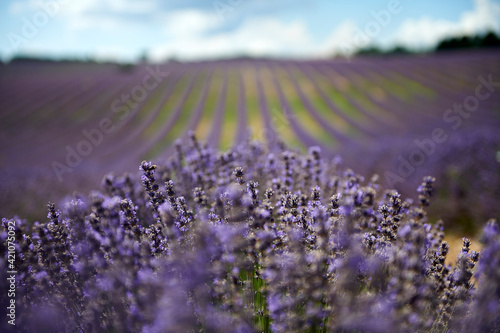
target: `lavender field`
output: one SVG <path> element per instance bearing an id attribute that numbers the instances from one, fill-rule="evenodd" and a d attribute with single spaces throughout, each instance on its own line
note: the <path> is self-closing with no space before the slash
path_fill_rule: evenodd
<path id="1" fill-rule="evenodd" d="M 495 332 L 500 331 L 500 229 L 495 219 L 500 218 L 500 53 L 495 49 L 419 55 L 320 60 L 293 60 L 240 58 L 208 61 L 126 65 L 70 62 L 16 61 L 0 66 L 0 214 L 4 228 L 0 236 L 0 280 L 10 281 L 7 267 L 16 268 L 16 307 L 16 326 L 27 332 Z M 1 294 L 0 307 L 9 309 L 9 299 Z M 458 248 L 450 248 L 449 241 L 463 237 Z M 13 328 L 2 320 L 2 331 Z"/>
<path id="2" fill-rule="evenodd" d="M 351 60 L 311 61 L 240 59 L 190 63 L 142 64 L 131 66 L 67 63 L 11 63 L 0 68 L 1 183 L 0 204 L 2 217 L 20 213 L 36 220 L 44 211 L 45 201 L 58 202 L 75 188 L 85 192 L 98 187 L 104 174 L 112 171 L 118 174 L 133 171 L 142 160 L 161 160 L 173 154 L 175 141 L 193 131 L 199 140 L 215 148 L 226 150 L 247 140 L 258 140 L 272 146 L 282 142 L 299 150 L 318 145 L 329 159 L 340 155 L 345 166 L 367 176 L 377 173 L 385 186 L 410 194 L 424 175 L 436 175 L 439 186 L 439 206 L 446 205 L 446 219 L 457 223 L 470 233 L 475 231 L 472 223 L 481 223 L 489 217 L 498 217 L 496 206 L 500 182 L 498 170 L 500 107 L 499 81 L 500 73 L 498 51 L 473 51 L 406 57 L 355 58 Z"/>
<path id="3" fill-rule="evenodd" d="M 193 136 L 180 144 L 167 162 L 158 166 L 145 161 L 140 164 L 141 181 L 129 176 L 104 178 L 102 190 L 76 197 L 59 208 L 50 202 L 46 221 L 31 225 L 17 218 L 2 220 L 4 230 L 0 249 L 3 268 L 17 268 L 16 275 L 1 269 L 0 277 L 10 282 L 10 288 L 20 295 L 13 306 L 7 297 L 0 297 L 1 307 L 11 309 L 9 323 L 2 322 L 5 329 L 14 324 L 25 332 L 411 332 L 496 332 L 500 327 L 500 274 L 500 230 L 496 220 L 489 220 L 483 231 L 481 253 L 471 250 L 471 241 L 465 237 L 453 267 L 446 262 L 450 247 L 444 239 L 443 222 L 427 223 L 426 210 L 435 191 L 434 177 L 425 177 L 417 189 L 418 199 L 404 198 L 394 190 L 386 190 L 373 178 L 368 180 L 323 158 L 320 147 L 313 147 L 304 155 L 277 147 L 269 150 L 257 142 L 240 146 L 232 152 L 220 153 L 201 144 Z"/>

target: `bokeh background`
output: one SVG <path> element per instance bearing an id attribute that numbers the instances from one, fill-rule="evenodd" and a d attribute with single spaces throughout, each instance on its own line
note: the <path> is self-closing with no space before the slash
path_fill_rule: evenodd
<path id="1" fill-rule="evenodd" d="M 437 190 L 428 215 L 431 222 L 443 217 L 448 228 L 473 235 L 489 217 L 499 218 L 500 180 L 500 2 L 492 0 L 396 1 L 369 1 L 219 0 L 213 1 L 107 0 L 93 1 L 24 0 L 0 3 L 0 216 L 18 215 L 31 221 L 44 219 L 46 202 L 60 203 L 65 197 L 99 188 L 105 173 L 136 172 L 142 159 L 157 161 L 167 158 L 175 148 L 175 141 L 192 131 L 201 141 L 225 151 L 246 140 L 259 140 L 271 145 L 284 144 L 299 151 L 319 145 L 323 155 L 367 177 L 378 173 L 380 183 L 414 197 L 422 176 L 429 174 L 437 177 Z"/>

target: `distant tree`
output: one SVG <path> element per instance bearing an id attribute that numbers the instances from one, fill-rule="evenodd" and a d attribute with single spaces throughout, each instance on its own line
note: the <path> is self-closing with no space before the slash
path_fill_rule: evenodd
<path id="1" fill-rule="evenodd" d="M 453 37 L 447 38 L 438 43 L 435 50 L 438 51 L 460 49 L 478 48 L 489 47 L 496 47 L 500 46 L 500 38 L 492 31 L 482 36 L 463 36 Z"/>
<path id="2" fill-rule="evenodd" d="M 147 52 L 147 50 L 143 50 L 140 55 L 139 59 L 138 60 L 139 63 L 141 63 L 145 64 L 149 62 L 148 50 Z"/>
<path id="3" fill-rule="evenodd" d="M 12 63 L 36 63 L 47 62 L 51 62 L 55 61 L 53 59 L 37 56 L 18 54 L 20 55 L 16 55 L 9 61 Z"/>
<path id="4" fill-rule="evenodd" d="M 480 47 L 499 47 L 500 45 L 500 38 L 493 32 L 489 32 L 489 33 L 485 35 L 481 41 Z"/>
<path id="5" fill-rule="evenodd" d="M 400 45 L 398 45 L 393 48 L 387 51 L 386 54 L 406 54 L 415 53 L 409 50 L 405 47 Z"/>
<path id="6" fill-rule="evenodd" d="M 387 50 L 380 49 L 379 47 L 375 46 L 369 46 L 360 50 L 356 52 L 356 55 L 396 55 L 409 54 L 413 52 L 409 50 L 403 46 L 399 45 Z"/>
<path id="7" fill-rule="evenodd" d="M 371 45 L 373 46 L 368 46 L 359 50 L 354 54 L 358 55 L 381 55 L 385 53 L 385 52 L 376 46 L 375 46 Z"/>
<path id="8" fill-rule="evenodd" d="M 471 36 L 458 36 L 445 38 L 438 43 L 434 50 L 436 52 L 447 50 L 467 49 L 476 48 L 483 48 L 500 47 L 500 37 L 495 32 L 491 31 L 483 35 Z M 370 45 L 357 51 L 354 55 L 368 55 L 372 56 L 383 55 L 393 55 L 414 54 L 415 52 L 401 45 L 397 45 L 390 49 L 384 50 L 375 45 Z"/>

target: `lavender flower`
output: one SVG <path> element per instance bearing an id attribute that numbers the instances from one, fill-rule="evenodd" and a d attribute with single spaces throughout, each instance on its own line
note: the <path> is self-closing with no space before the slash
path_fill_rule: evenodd
<path id="1" fill-rule="evenodd" d="M 471 251 L 471 241 L 465 239 L 454 266 L 445 263 L 450 246 L 444 241 L 444 221 L 427 221 L 426 209 L 434 191 L 435 178 L 425 177 L 417 192 L 417 204 L 392 189 L 384 190 L 373 176 L 367 180 L 351 170 L 339 171 L 337 162 L 322 159 L 319 148 L 311 148 L 306 155 L 277 146 L 272 152 L 257 142 L 245 143 L 224 153 L 215 152 L 191 135 L 186 143 L 178 142 L 173 156 L 163 163 L 141 162 L 139 175 L 105 176 L 100 191 L 73 198 L 59 209 L 53 204 L 48 205 L 47 219 L 30 224 L 17 218 L 2 220 L 3 229 L 0 234 L 0 278 L 5 281 L 9 254 L 14 250 L 18 272 L 19 327 L 26 332 L 38 328 L 48 331 L 193 332 L 331 332 L 345 331 L 494 332 L 500 330 L 500 231 L 496 222 L 490 222 L 484 229 L 482 253 Z M 0 305 L 7 306 L 6 295 L 1 294 Z M 16 243 L 9 248 L 8 241 Z"/>

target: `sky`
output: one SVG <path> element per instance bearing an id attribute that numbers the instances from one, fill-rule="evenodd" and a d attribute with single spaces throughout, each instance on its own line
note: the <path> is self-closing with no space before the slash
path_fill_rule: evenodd
<path id="1" fill-rule="evenodd" d="M 2 0 L 0 4 L 0 59 L 7 61 L 18 54 L 59 58 L 88 58 L 126 62 L 135 61 L 144 55 L 151 61 L 161 61 L 173 58 L 181 60 L 195 60 L 246 55 L 303 58 L 324 58 L 335 54 L 348 56 L 358 49 L 373 45 L 384 48 L 400 45 L 416 50 L 424 50 L 434 47 L 439 40 L 452 36 L 481 34 L 491 30 L 500 33 L 500 0 L 361 0 L 357 1 L 335 0 L 110 0 Z"/>

